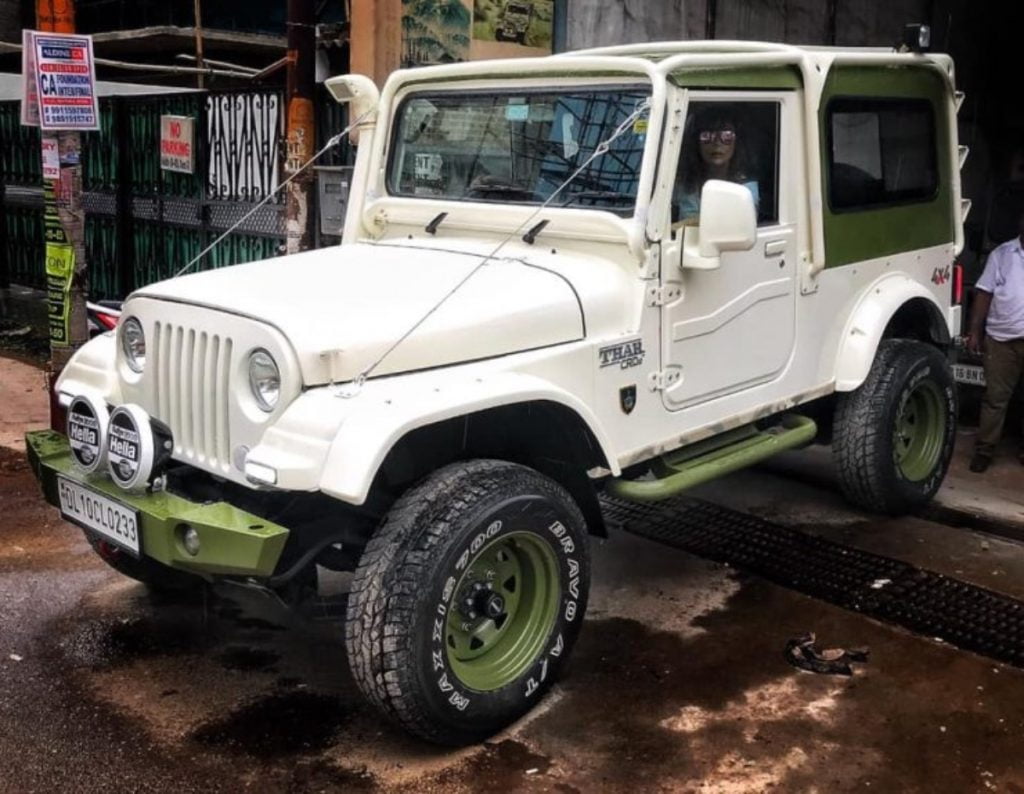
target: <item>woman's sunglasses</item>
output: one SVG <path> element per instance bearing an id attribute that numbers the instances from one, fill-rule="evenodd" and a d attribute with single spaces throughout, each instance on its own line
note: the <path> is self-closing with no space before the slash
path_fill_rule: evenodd
<path id="1" fill-rule="evenodd" d="M 729 144 L 734 143 L 736 136 L 735 131 L 730 129 L 724 129 L 722 130 L 702 130 L 699 134 L 699 141 L 703 144 L 710 144 L 716 141 L 723 144 Z"/>

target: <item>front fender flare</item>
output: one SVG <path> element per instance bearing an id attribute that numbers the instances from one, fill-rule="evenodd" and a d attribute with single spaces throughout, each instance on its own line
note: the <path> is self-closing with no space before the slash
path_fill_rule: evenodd
<path id="1" fill-rule="evenodd" d="M 844 327 L 835 362 L 835 389 L 843 392 L 855 390 L 866 378 L 884 332 L 890 321 L 901 308 L 910 301 L 921 299 L 941 318 L 945 333 L 949 333 L 947 314 L 931 292 L 918 281 L 903 274 L 893 273 L 878 280 L 866 290 Z"/>
<path id="2" fill-rule="evenodd" d="M 591 409 L 574 395 L 537 376 L 518 373 L 504 373 L 440 386 L 435 385 L 402 393 L 386 400 L 376 401 L 354 411 L 344 421 L 330 447 L 320 478 L 320 491 L 352 504 L 361 505 L 365 503 L 375 476 L 390 450 L 409 432 L 442 421 L 499 406 L 538 401 L 558 403 L 573 411 L 586 424 L 600 448 L 612 473 L 618 475 L 620 471 L 609 440 Z"/>

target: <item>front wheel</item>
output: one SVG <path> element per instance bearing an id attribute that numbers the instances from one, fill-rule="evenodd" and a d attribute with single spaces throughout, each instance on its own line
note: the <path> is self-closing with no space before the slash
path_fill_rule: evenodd
<path id="1" fill-rule="evenodd" d="M 947 361 L 937 349 L 924 343 L 908 340 L 886 340 L 880 344 L 870 371 L 863 384 L 853 392 L 841 395 L 837 401 L 833 440 L 833 448 L 843 493 L 852 502 L 873 511 L 894 515 L 912 512 L 924 506 L 937 492 L 946 473 L 953 450 L 957 413 L 955 385 Z"/>
<path id="2" fill-rule="evenodd" d="M 346 643 L 351 669 L 361 690 L 383 713 L 408 730 L 430 741 L 459 745 L 486 738 L 530 710 L 553 683 L 574 642 L 584 617 L 589 583 L 588 545 L 583 516 L 569 495 L 557 484 L 529 468 L 500 461 L 479 460 L 446 466 L 406 493 L 394 506 L 366 548 L 352 584 L 346 623 Z"/>

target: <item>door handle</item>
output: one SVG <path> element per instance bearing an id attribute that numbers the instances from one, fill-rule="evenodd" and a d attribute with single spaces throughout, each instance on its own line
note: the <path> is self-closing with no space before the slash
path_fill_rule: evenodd
<path id="1" fill-rule="evenodd" d="M 780 255 L 785 252 L 787 241 L 783 239 L 778 239 L 776 240 L 771 240 L 766 242 L 764 248 L 764 253 L 765 257 L 772 257 Z"/>

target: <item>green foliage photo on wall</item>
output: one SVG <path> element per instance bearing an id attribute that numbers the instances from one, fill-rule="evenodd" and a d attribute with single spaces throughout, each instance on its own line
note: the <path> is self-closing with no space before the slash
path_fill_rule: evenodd
<path id="1" fill-rule="evenodd" d="M 403 0 L 402 33 L 402 63 L 404 67 L 465 61 L 469 59 L 471 16 L 470 10 L 463 0 Z"/>

